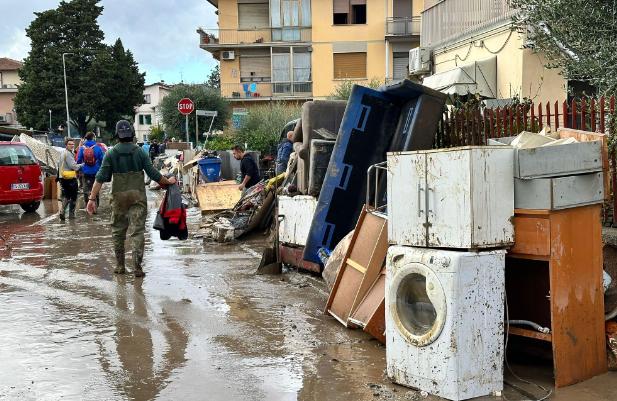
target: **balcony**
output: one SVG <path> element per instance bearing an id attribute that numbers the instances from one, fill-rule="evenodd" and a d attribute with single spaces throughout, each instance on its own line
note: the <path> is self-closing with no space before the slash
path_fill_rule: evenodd
<path id="1" fill-rule="evenodd" d="M 279 99 L 305 99 L 312 98 L 312 82 L 248 82 L 244 83 L 221 83 L 221 95 L 229 100 L 236 101 L 253 101 Z"/>
<path id="2" fill-rule="evenodd" d="M 419 37 L 421 33 L 421 17 L 417 16 L 415 17 L 391 17 L 387 18 L 386 25 L 386 36 L 392 38 L 400 37 L 403 38 L 413 37 L 415 36 Z"/>
<path id="3" fill-rule="evenodd" d="M 434 47 L 448 43 L 451 43 L 464 37 L 484 30 L 502 23 L 508 22 L 516 11 L 509 3 L 509 0 L 444 0 L 425 10 L 422 14 L 421 41 L 421 47 Z"/>
<path id="4" fill-rule="evenodd" d="M 240 30 L 236 29 L 210 29 L 200 28 L 196 31 L 200 34 L 200 47 L 209 51 L 238 46 L 270 45 L 278 43 L 300 42 L 311 42 L 311 27 L 266 27 L 264 28 L 244 29 Z"/>
<path id="5" fill-rule="evenodd" d="M 12 84 L 3 84 L 1 85 L 0 86 L 0 93 L 16 93 L 18 90 L 18 85 Z"/>

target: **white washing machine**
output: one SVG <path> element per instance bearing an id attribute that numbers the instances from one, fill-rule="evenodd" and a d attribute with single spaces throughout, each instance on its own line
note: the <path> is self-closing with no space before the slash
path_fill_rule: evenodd
<path id="1" fill-rule="evenodd" d="M 505 251 L 465 252 L 398 246 L 391 246 L 388 251 L 386 281 L 386 332 L 387 374 L 394 382 L 425 391 L 444 398 L 457 401 L 490 394 L 503 390 L 505 261 Z"/>

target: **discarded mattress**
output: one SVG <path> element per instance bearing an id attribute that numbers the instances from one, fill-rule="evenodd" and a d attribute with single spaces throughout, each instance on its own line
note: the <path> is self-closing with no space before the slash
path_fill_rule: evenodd
<path id="1" fill-rule="evenodd" d="M 379 91 L 355 85 L 351 92 L 321 190 L 316 211 L 312 223 L 304 253 L 305 260 L 317 263 L 321 262 L 317 254 L 320 247 L 333 249 L 339 241 L 353 229 L 362 209 L 366 196 L 366 172 L 370 165 L 385 161 L 387 151 L 419 150 L 431 148 L 435 131 L 444 107 L 446 95 L 406 80 L 397 84 L 381 88 Z M 379 189 L 380 193 L 385 193 L 385 187 Z"/>

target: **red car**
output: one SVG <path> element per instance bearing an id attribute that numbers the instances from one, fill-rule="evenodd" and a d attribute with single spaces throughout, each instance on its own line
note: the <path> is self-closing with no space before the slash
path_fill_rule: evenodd
<path id="1" fill-rule="evenodd" d="M 40 204 L 44 194 L 41 169 L 35 157 L 32 152 L 25 144 L 16 142 L 0 142 L 0 205 L 19 204 L 24 211 L 29 212 L 33 212 L 37 210 Z"/>

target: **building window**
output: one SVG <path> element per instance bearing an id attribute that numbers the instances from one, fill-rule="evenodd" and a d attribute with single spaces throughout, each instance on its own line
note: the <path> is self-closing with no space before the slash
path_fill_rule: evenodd
<path id="1" fill-rule="evenodd" d="M 239 57 L 240 69 L 240 78 L 241 82 L 270 82 L 271 72 L 271 65 L 270 52 L 267 50 L 259 50 L 247 49 L 242 52 Z"/>
<path id="2" fill-rule="evenodd" d="M 367 69 L 366 65 L 367 61 L 367 52 L 356 52 L 352 53 L 333 53 L 334 69 L 334 79 L 359 78 L 367 78 Z"/>
<path id="3" fill-rule="evenodd" d="M 139 125 L 152 125 L 152 116 L 149 114 L 140 114 L 139 117 Z"/>
<path id="4" fill-rule="evenodd" d="M 333 25 L 358 24 L 366 24 L 367 20 L 366 0 L 333 0 Z"/>
<path id="5" fill-rule="evenodd" d="M 151 102 L 151 95 L 149 94 L 144 94 L 144 104 L 150 104 Z"/>
<path id="6" fill-rule="evenodd" d="M 238 23 L 239 29 L 249 29 L 269 27 L 270 21 L 269 5 L 267 0 L 251 0 L 250 2 L 240 3 L 238 5 Z"/>

